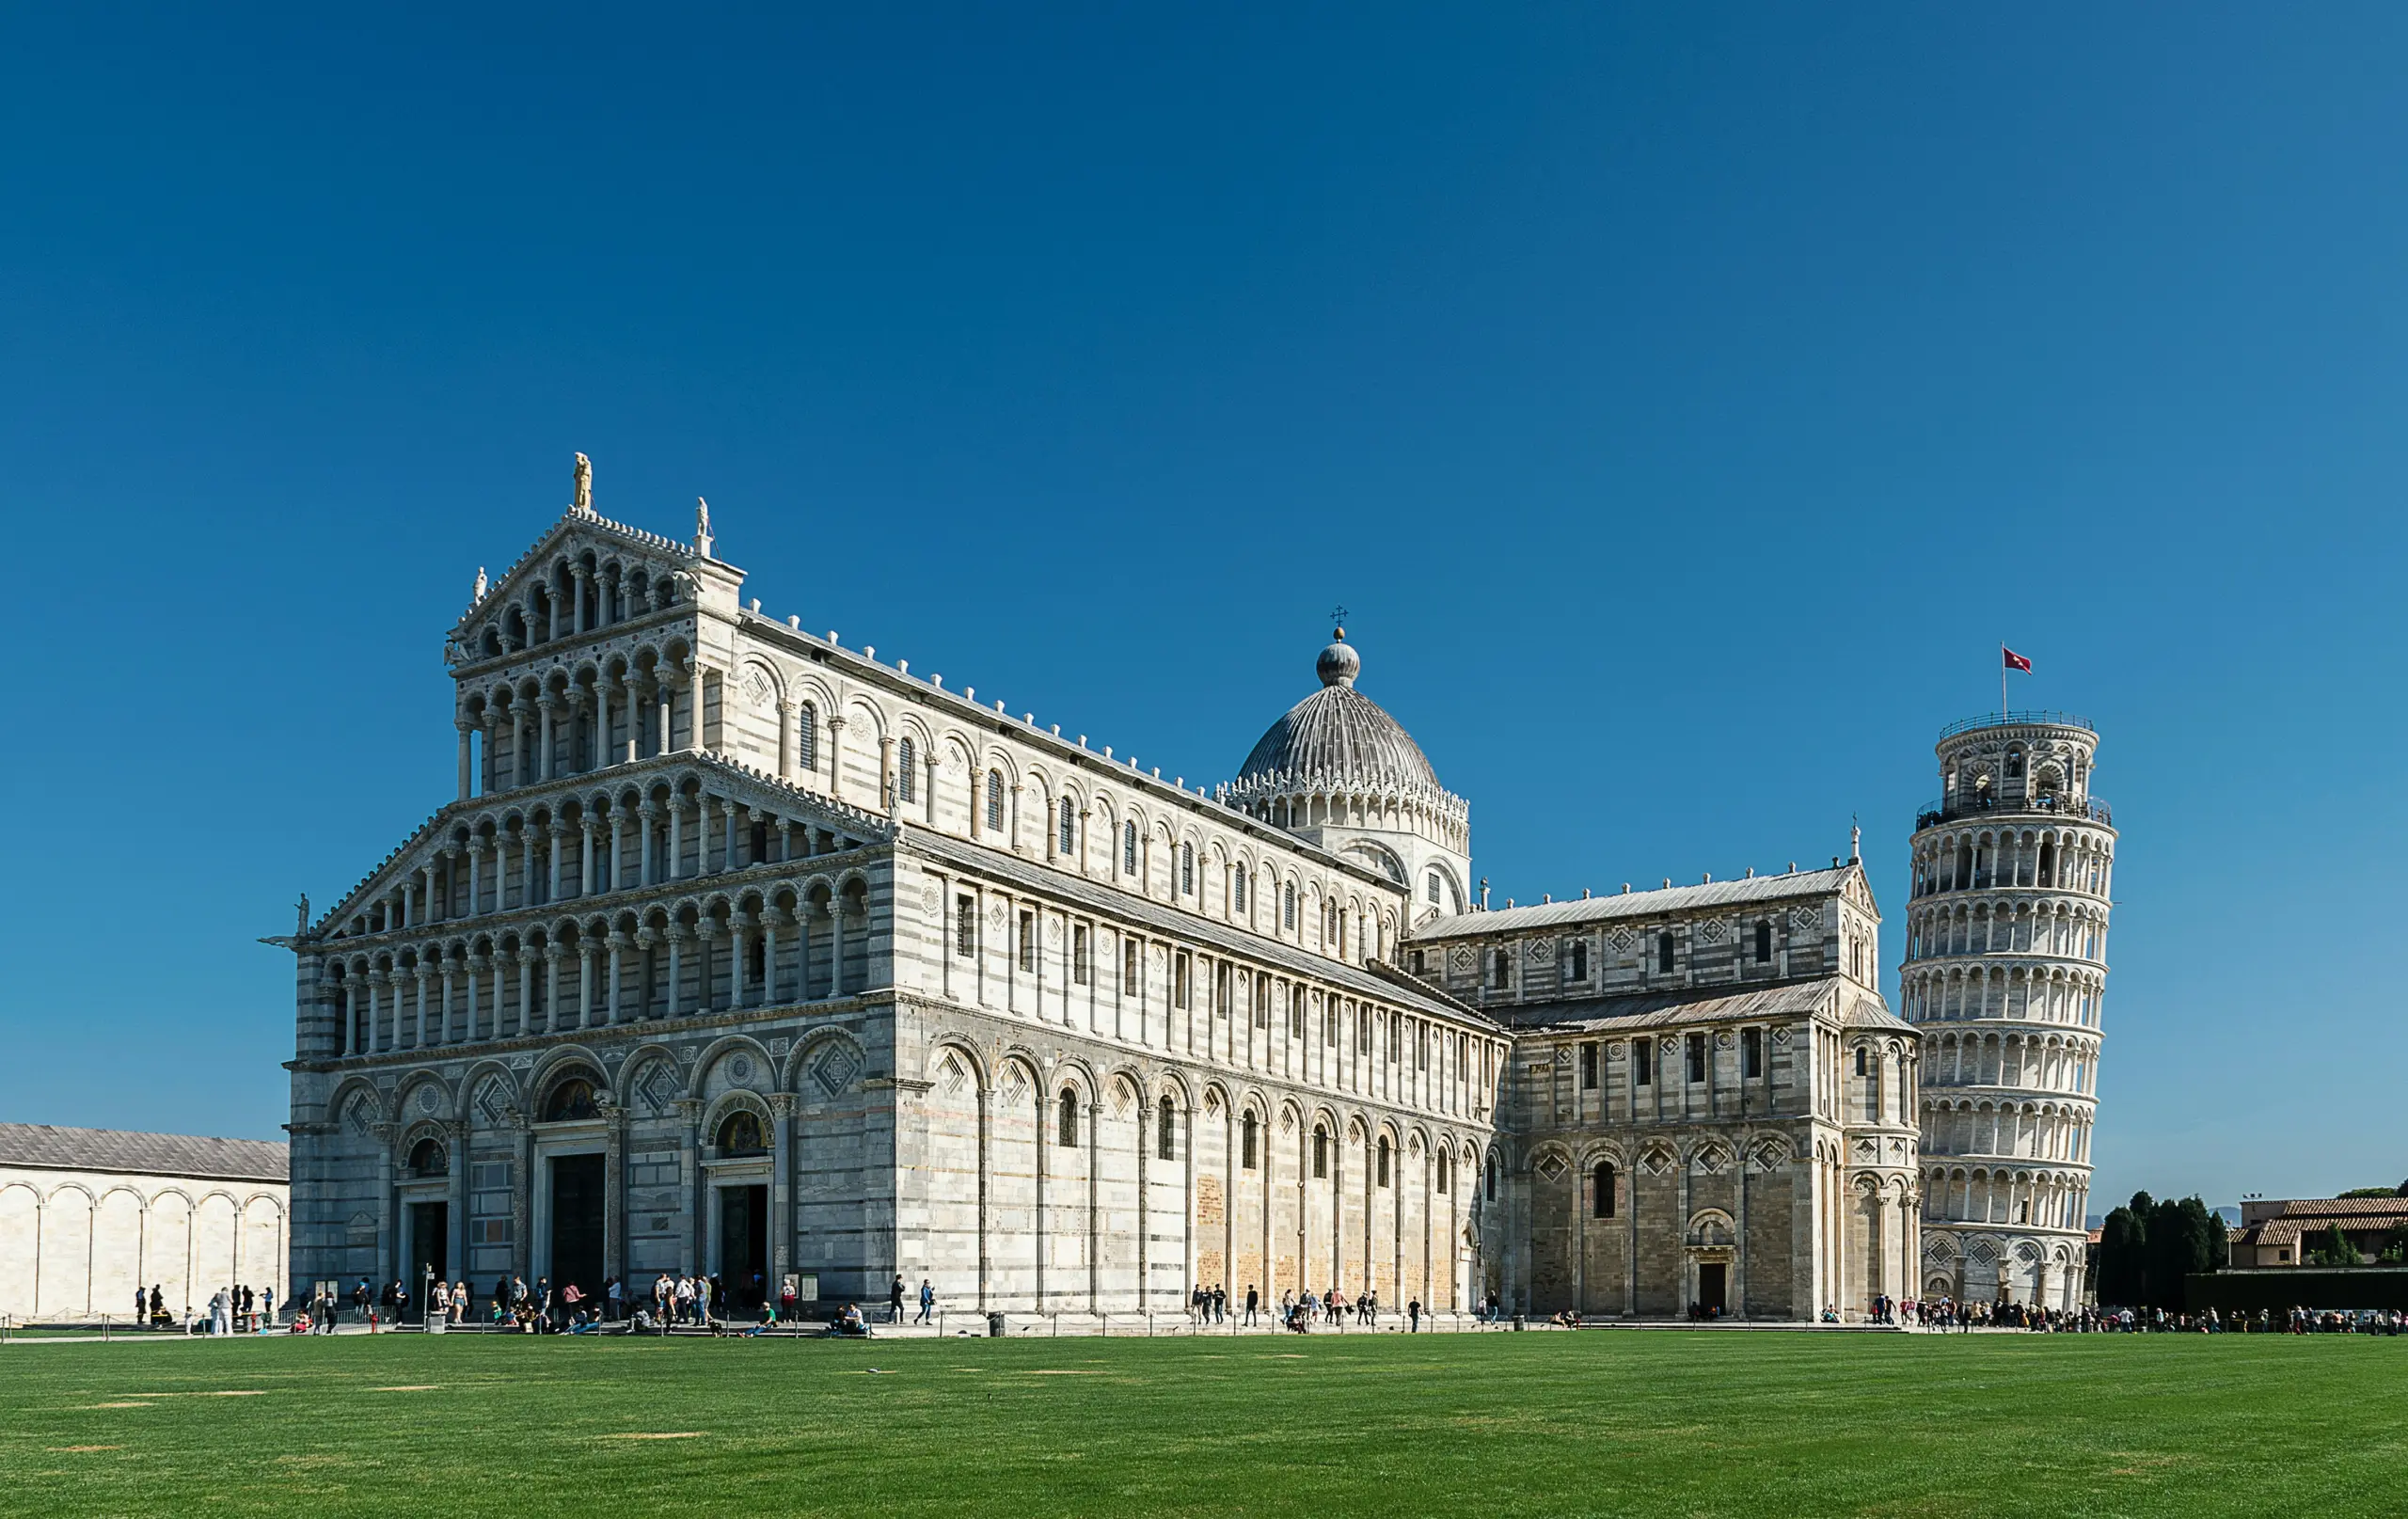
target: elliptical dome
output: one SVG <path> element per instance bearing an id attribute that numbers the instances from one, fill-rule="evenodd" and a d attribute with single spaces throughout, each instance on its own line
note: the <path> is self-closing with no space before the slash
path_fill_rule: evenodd
<path id="1" fill-rule="evenodd" d="M 1443 794 L 1443 788 L 1425 754 L 1401 725 L 1376 703 L 1354 688 L 1362 662 L 1339 628 L 1315 662 L 1323 688 L 1298 703 L 1269 728 L 1245 758 L 1236 780 L 1240 786 L 1303 781 L 1340 788 L 1394 786 Z"/>

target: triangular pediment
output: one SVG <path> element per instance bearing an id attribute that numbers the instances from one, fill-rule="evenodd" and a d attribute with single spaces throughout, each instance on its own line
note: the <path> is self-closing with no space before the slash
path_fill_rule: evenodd
<path id="1" fill-rule="evenodd" d="M 305 936 L 325 941 L 408 930 L 379 916 L 388 902 L 431 866 L 442 871 L 446 853 L 468 840 L 547 829 L 557 820 L 577 829 L 589 816 L 598 821 L 633 788 L 648 795 L 662 784 L 682 792 L 690 780 L 713 796 L 740 803 L 756 816 L 775 818 L 833 837 L 839 847 L 891 842 L 897 830 L 887 818 L 708 752 L 682 752 L 532 786 L 451 803 L 421 824 L 331 910 L 305 930 Z M 583 895 L 563 896 L 539 905 L 538 911 L 578 910 L 667 887 L 663 884 Z"/>
<path id="2" fill-rule="evenodd" d="M 484 657 L 483 632 L 505 609 L 515 609 L 523 616 L 542 616 L 545 598 L 558 590 L 559 571 L 565 566 L 586 565 L 595 571 L 642 578 L 647 588 L 662 575 L 693 574 L 706 565 L 721 577 L 733 575 L 740 581 L 741 572 L 701 555 L 693 544 L 673 540 L 573 508 L 496 578 L 486 578 L 453 625 L 452 640 L 469 659 Z"/>

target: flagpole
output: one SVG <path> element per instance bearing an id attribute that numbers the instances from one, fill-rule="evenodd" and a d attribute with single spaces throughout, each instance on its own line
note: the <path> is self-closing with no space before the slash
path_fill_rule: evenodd
<path id="1" fill-rule="evenodd" d="M 2000 715 L 2004 722 L 2007 710 L 2007 689 L 2005 655 L 2007 647 L 2002 640 L 1999 673 L 2001 682 L 2001 693 Z"/>

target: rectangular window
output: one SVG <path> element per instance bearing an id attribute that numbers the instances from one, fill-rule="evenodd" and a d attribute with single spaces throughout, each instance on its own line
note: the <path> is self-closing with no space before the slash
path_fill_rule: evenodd
<path id="1" fill-rule="evenodd" d="M 1036 935 L 1035 913 L 1023 910 L 1018 916 L 1018 954 L 1020 968 L 1022 972 L 1033 973 L 1036 969 Z"/>
<path id="2" fill-rule="evenodd" d="M 1706 1079 L 1706 1036 L 1693 1032 L 1686 1036 L 1686 1051 L 1688 1081 L 1693 1084 L 1702 1083 Z"/>
<path id="3" fill-rule="evenodd" d="M 1583 1090 L 1595 1090 L 1599 1084 L 1598 1070 L 1599 1046 L 1592 1041 L 1581 1045 L 1579 1051 L 1579 1087 Z"/>
<path id="4" fill-rule="evenodd" d="M 1192 957 L 1189 952 L 1181 950 L 1175 955 L 1173 981 L 1174 1005 L 1182 1009 L 1190 1007 Z"/>
<path id="5" fill-rule="evenodd" d="M 1636 1085 L 1644 1086 L 1652 1084 L 1654 1053 L 1653 1040 L 1642 1038 L 1633 1041 L 1633 1079 Z"/>
<path id="6" fill-rule="evenodd" d="M 1674 970 L 1675 952 L 1674 936 L 1670 930 L 1659 932 L 1657 946 L 1657 969 L 1659 973 L 1669 973 Z"/>
<path id="7" fill-rule="evenodd" d="M 1305 1036 L 1305 993 L 1302 988 L 1290 983 L 1287 989 L 1289 1036 L 1292 1039 L 1302 1040 Z"/>
<path id="8" fill-rule="evenodd" d="M 1416 949 L 1410 952 L 1410 968 L 1413 973 L 1418 975 L 1426 973 L 1425 952 L 1419 949 Z"/>
<path id="9" fill-rule="evenodd" d="M 1340 1011 L 1339 1001 L 1333 995 L 1324 1000 L 1324 1040 L 1326 1045 L 1335 1047 L 1339 1042 Z"/>
<path id="10" fill-rule="evenodd" d="M 504 1217 L 475 1221 L 471 1238 L 473 1243 L 507 1245 L 512 1242 L 510 1218 Z"/>
<path id="11" fill-rule="evenodd" d="M 1123 941 L 1122 991 L 1133 994 L 1140 989 L 1140 975 L 1139 946 L 1134 940 L 1124 938 Z"/>
<path id="12" fill-rule="evenodd" d="M 975 955 L 975 899 L 970 894 L 957 895 L 955 904 L 956 915 L 955 933 L 957 955 L 967 958 Z"/>
<path id="13" fill-rule="evenodd" d="M 510 1164 L 504 1162 L 476 1163 L 471 1170 L 471 1185 L 475 1190 L 483 1191 L 506 1190 L 510 1184 Z"/>
<path id="14" fill-rule="evenodd" d="M 1361 1056 L 1370 1056 L 1372 1044 L 1371 1013 L 1369 1007 L 1357 1007 L 1356 1053 Z"/>
<path id="15" fill-rule="evenodd" d="M 1215 961 L 1213 970 L 1215 991 L 1214 1010 L 1220 1017 L 1228 1018 L 1234 1014 L 1234 971 L 1227 961 Z"/>
<path id="16" fill-rule="evenodd" d="M 1431 1040 L 1429 1024 L 1417 1021 L 1415 1028 L 1416 1069 L 1423 1071 L 1428 1070 Z"/>
<path id="17" fill-rule="evenodd" d="M 1763 1075 L 1763 1037 L 1761 1029 L 1750 1028 L 1742 1031 L 1743 1075 L 1751 1080 Z"/>
<path id="18" fill-rule="evenodd" d="M 1072 970 L 1074 984 L 1088 985 L 1090 978 L 1089 953 L 1089 930 L 1085 925 L 1078 925 L 1072 928 Z"/>
<path id="19" fill-rule="evenodd" d="M 1254 1026 L 1266 1030 L 1270 1027 L 1271 1006 L 1271 986 L 1268 978 L 1258 972 L 1253 978 Z"/>

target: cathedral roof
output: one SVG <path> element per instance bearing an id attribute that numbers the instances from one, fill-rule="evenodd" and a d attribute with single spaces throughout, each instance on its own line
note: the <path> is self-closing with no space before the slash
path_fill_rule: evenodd
<path id="1" fill-rule="evenodd" d="M 1416 742 L 1389 714 L 1353 686 L 1362 662 L 1340 628 L 1316 662 L 1323 688 L 1297 704 L 1268 729 L 1242 765 L 1234 785 L 1253 792 L 1268 788 L 1325 791 L 1400 789 L 1445 795 L 1434 770 Z"/>
<path id="2" fill-rule="evenodd" d="M 289 1169 L 288 1147 L 285 1142 L 217 1138 L 0 1122 L 0 1165 L 211 1179 L 286 1182 Z"/>
<path id="3" fill-rule="evenodd" d="M 1644 1033 L 1651 1029 L 1725 1021 L 1776 1021 L 1836 1012 L 1843 1026 L 1906 1032 L 1913 1028 L 1888 1012 L 1876 996 L 1853 994 L 1835 975 L 1823 975 L 1740 990 L 1706 989 L 1640 992 L 1577 999 L 1513 1009 L 1529 1017 L 1520 1024 L 1524 1032 Z"/>
<path id="4" fill-rule="evenodd" d="M 1413 930 L 1417 941 L 1457 935 L 1481 935 L 1664 914 L 1700 909 L 1836 894 L 1860 867 L 1848 865 L 1790 873 L 1465 913 L 1431 920 Z"/>

